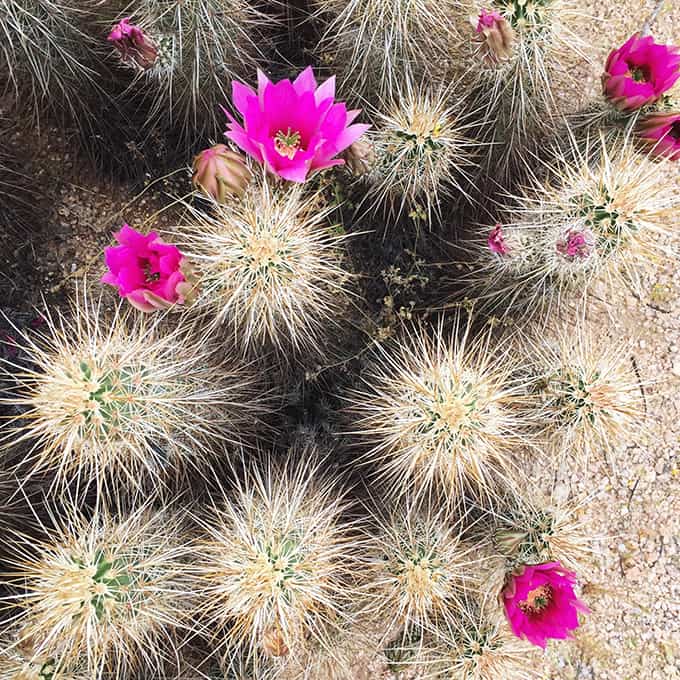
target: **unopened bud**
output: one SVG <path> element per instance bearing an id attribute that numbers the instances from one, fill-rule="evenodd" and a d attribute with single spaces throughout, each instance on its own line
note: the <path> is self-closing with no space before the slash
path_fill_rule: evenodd
<path id="1" fill-rule="evenodd" d="M 121 20 L 111 31 L 107 39 L 118 50 L 121 60 L 127 64 L 145 70 L 153 67 L 158 55 L 158 50 L 156 45 L 149 35 L 138 26 L 130 23 L 131 16 Z"/>
<path id="2" fill-rule="evenodd" d="M 514 40 L 514 32 L 509 22 L 496 11 L 487 11 L 483 9 L 477 18 L 471 17 L 470 21 L 476 30 L 475 42 L 479 44 L 482 57 L 484 61 L 493 64 L 509 59 L 512 53 L 512 47 Z"/>
<path id="3" fill-rule="evenodd" d="M 246 165 L 243 156 L 231 150 L 225 144 L 218 144 L 199 153 L 194 160 L 192 182 L 195 189 L 199 189 L 219 203 L 225 203 L 230 196 L 240 197 L 244 194 L 252 178 L 252 174 Z"/>
<path id="4" fill-rule="evenodd" d="M 373 146 L 370 140 L 363 138 L 357 140 L 349 146 L 343 155 L 348 168 L 353 175 L 360 176 L 368 173 L 372 168 L 375 161 L 375 154 Z"/>

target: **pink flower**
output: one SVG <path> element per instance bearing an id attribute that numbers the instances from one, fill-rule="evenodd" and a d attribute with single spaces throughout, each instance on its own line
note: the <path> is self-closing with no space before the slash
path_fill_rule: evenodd
<path id="1" fill-rule="evenodd" d="M 257 93 L 247 86 L 235 81 L 233 85 L 233 103 L 244 119 L 242 126 L 225 110 L 230 121 L 229 130 L 224 134 L 247 153 L 265 165 L 268 171 L 290 181 L 303 183 L 311 172 L 345 163 L 335 157 L 361 136 L 370 126 L 363 124 L 350 125 L 360 111 L 347 111 L 345 104 L 335 102 L 335 77 L 328 79 L 318 87 L 311 67 L 307 67 L 292 83 L 288 79 L 273 83 L 259 70 Z"/>
<path id="2" fill-rule="evenodd" d="M 576 582 L 576 575 L 564 569 L 558 561 L 536 565 L 525 565 L 520 573 L 511 575 L 510 580 L 502 593 L 506 615 L 513 633 L 520 638 L 524 638 L 535 645 L 545 648 L 547 638 L 562 639 L 573 637 L 570 632 L 579 626 L 578 612 L 590 613 L 585 604 L 576 597 L 573 587 Z"/>
<path id="3" fill-rule="evenodd" d="M 593 251 L 595 243 L 594 235 L 588 230 L 571 230 L 558 240 L 556 246 L 557 252 L 569 259 L 585 259 L 591 255 Z"/>
<path id="4" fill-rule="evenodd" d="M 655 43 L 653 37 L 634 34 L 623 46 L 612 51 L 608 57 L 602 78 L 604 94 L 619 110 L 632 111 L 654 102 L 673 86 L 680 76 L 680 50 L 676 47 Z"/>
<path id="5" fill-rule="evenodd" d="M 111 31 L 107 39 L 118 51 L 122 60 L 129 65 L 135 65 L 144 70 L 151 68 L 155 62 L 158 55 L 157 47 L 151 38 L 138 26 L 130 23 L 131 16 L 122 19 Z"/>
<path id="6" fill-rule="evenodd" d="M 651 150 L 655 155 L 662 156 L 674 161 L 680 160 L 680 113 L 674 112 L 656 112 L 648 115 L 639 123 L 637 131 L 641 139 L 652 146 Z"/>
<path id="7" fill-rule="evenodd" d="M 116 286 L 121 297 L 125 297 L 135 307 L 144 312 L 152 312 L 158 309 L 166 309 L 175 304 L 183 304 L 192 287 L 188 280 L 189 271 L 185 258 L 176 246 L 164 243 L 154 231 L 145 236 L 125 224 L 114 236 L 120 245 L 105 249 L 105 260 L 109 271 L 101 278 L 101 282 Z"/>
<path id="8" fill-rule="evenodd" d="M 509 248 L 503 237 L 502 226 L 499 222 L 491 231 L 487 239 L 488 246 L 491 252 L 501 255 L 505 255 L 509 253 Z"/>

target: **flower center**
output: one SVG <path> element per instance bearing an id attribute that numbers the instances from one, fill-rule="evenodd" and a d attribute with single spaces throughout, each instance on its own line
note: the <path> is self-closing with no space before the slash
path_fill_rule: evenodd
<path id="1" fill-rule="evenodd" d="M 160 272 L 155 272 L 151 270 L 151 265 L 148 261 L 144 261 L 143 268 L 145 280 L 146 283 L 152 283 L 160 280 Z"/>
<path id="2" fill-rule="evenodd" d="M 648 82 L 651 80 L 649 70 L 647 67 L 634 65 L 629 64 L 629 68 L 632 79 L 636 82 Z"/>
<path id="3" fill-rule="evenodd" d="M 675 140 L 680 141 L 680 120 L 673 123 L 670 127 L 669 136 Z"/>
<path id="4" fill-rule="evenodd" d="M 286 133 L 279 129 L 274 138 L 276 151 L 281 155 L 290 159 L 293 159 L 297 151 L 300 149 L 301 137 L 300 133 L 296 131 L 294 133 L 289 126 Z"/>
<path id="5" fill-rule="evenodd" d="M 526 600 L 519 602 L 518 606 L 526 615 L 534 615 L 539 614 L 545 610 L 553 600 L 553 593 L 552 588 L 549 584 L 545 584 L 528 592 Z"/>

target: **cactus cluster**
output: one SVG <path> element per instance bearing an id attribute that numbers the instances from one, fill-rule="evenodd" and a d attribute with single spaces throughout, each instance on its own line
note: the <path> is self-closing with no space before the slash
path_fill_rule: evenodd
<path id="1" fill-rule="evenodd" d="M 577 13 L 568 0 L 492 0 L 483 7 L 460 0 L 366 0 L 259 3 L 237 0 L 0 0 L 0 104 L 12 120 L 0 132 L 0 171 L 0 243 L 9 242 L 8 261 L 32 249 L 37 236 L 29 229 L 15 247 L 12 234 L 22 210 L 4 198 L 25 200 L 39 222 L 42 204 L 66 203 L 71 185 L 108 182 L 89 194 L 115 203 L 114 244 L 106 246 L 97 227 L 78 235 L 91 249 L 60 282 L 38 268 L 28 282 L 0 275 L 0 609 L 0 680 L 354 680 L 386 674 L 447 680 L 526 680 L 543 675 L 536 647 L 575 636 L 589 609 L 581 599 L 602 542 L 583 515 L 595 491 L 557 484 L 557 478 L 615 466 L 629 455 L 627 444 L 647 426 L 649 376 L 633 361 L 633 343 L 602 327 L 614 314 L 592 314 L 602 298 L 617 312 L 622 290 L 643 297 L 649 266 L 668 254 L 678 196 L 667 183 L 669 163 L 680 158 L 680 115 L 671 90 L 680 80 L 680 50 L 637 33 L 602 64 L 603 95 L 566 110 L 555 85 L 559 70 L 579 54 Z M 105 156 L 122 160 L 123 177 L 107 174 L 72 142 L 75 127 Z M 41 225 L 47 250 L 83 226 Z M 121 203 L 120 196 L 137 191 L 136 161 L 145 169 L 143 199 Z M 55 132 L 70 154 L 57 181 L 59 149 L 48 144 Z M 14 156 L 26 130 L 26 165 Z M 27 306 L 42 297 L 38 320 Z"/>

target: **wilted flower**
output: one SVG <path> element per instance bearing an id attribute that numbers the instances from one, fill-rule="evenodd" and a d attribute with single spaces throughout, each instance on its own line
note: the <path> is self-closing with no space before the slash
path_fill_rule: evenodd
<path id="1" fill-rule="evenodd" d="M 154 231 L 145 236 L 125 224 L 114 236 L 120 245 L 105 249 L 105 259 L 109 271 L 101 278 L 101 282 L 116 286 L 121 297 L 125 297 L 133 306 L 142 311 L 147 312 L 168 308 L 172 305 L 185 303 L 193 288 L 191 281 L 191 270 L 186 259 L 176 246 L 164 243 Z"/>
<path id="2" fill-rule="evenodd" d="M 491 252 L 501 255 L 505 255 L 509 253 L 509 248 L 504 238 L 502 231 L 502 226 L 499 222 L 491 231 L 487 239 L 488 246 Z"/>
<path id="3" fill-rule="evenodd" d="M 569 259 L 585 259 L 590 256 L 593 251 L 595 243 L 594 235 L 588 230 L 575 230 L 569 231 L 565 234 L 557 241 L 556 248 L 557 252 Z"/>
<path id="4" fill-rule="evenodd" d="M 509 58 L 512 53 L 512 46 L 514 39 L 514 32 L 510 24 L 499 12 L 482 9 L 477 18 L 471 17 L 471 22 L 475 29 L 477 34 L 475 41 L 480 44 L 484 59 L 492 64 Z"/>
<path id="5" fill-rule="evenodd" d="M 612 51 L 608 57 L 602 78 L 604 94 L 618 108 L 625 111 L 635 110 L 654 102 L 673 86 L 680 76 L 680 50 L 676 47 L 656 43 L 652 36 L 641 36 L 635 33 L 623 46 Z"/>
<path id="6" fill-rule="evenodd" d="M 245 164 L 244 159 L 241 155 L 231 150 L 225 144 L 217 144 L 199 153 L 193 161 L 193 172 L 192 181 L 195 189 L 199 189 L 220 203 L 225 203 L 229 196 L 242 196 L 252 178 L 252 174 Z"/>
<path id="7" fill-rule="evenodd" d="M 564 569 L 558 561 L 536 565 L 525 565 L 520 572 L 512 574 L 502 594 L 506 615 L 513 633 L 520 638 L 524 638 L 535 645 L 545 648 L 547 639 L 563 639 L 572 637 L 571 632 L 579 626 L 578 612 L 589 613 L 587 606 L 573 593 L 577 577 L 574 573 Z"/>
<path id="8" fill-rule="evenodd" d="M 680 112 L 656 112 L 648 115 L 639 122 L 637 131 L 642 140 L 652 145 L 652 153 L 662 156 L 674 161 L 680 160 Z"/>
<path id="9" fill-rule="evenodd" d="M 131 17 L 126 17 L 121 20 L 111 31 L 107 39 L 119 51 L 121 59 L 129 65 L 135 65 L 144 70 L 151 68 L 155 62 L 158 55 L 157 47 L 152 39 L 138 26 L 130 23 Z"/>
<path id="10" fill-rule="evenodd" d="M 258 92 L 238 82 L 233 82 L 233 103 L 243 117 L 243 125 L 239 124 L 229 113 L 225 111 L 230 121 L 229 130 L 224 134 L 244 151 L 265 165 L 268 171 L 290 181 L 305 182 L 310 172 L 345 163 L 335 157 L 359 138 L 370 126 L 363 124 L 350 125 L 360 110 L 348 111 L 344 103 L 335 103 L 335 78 L 331 77 L 318 87 L 311 67 L 307 67 L 292 83 L 287 79 L 271 83 L 263 72 L 258 71 Z"/>

